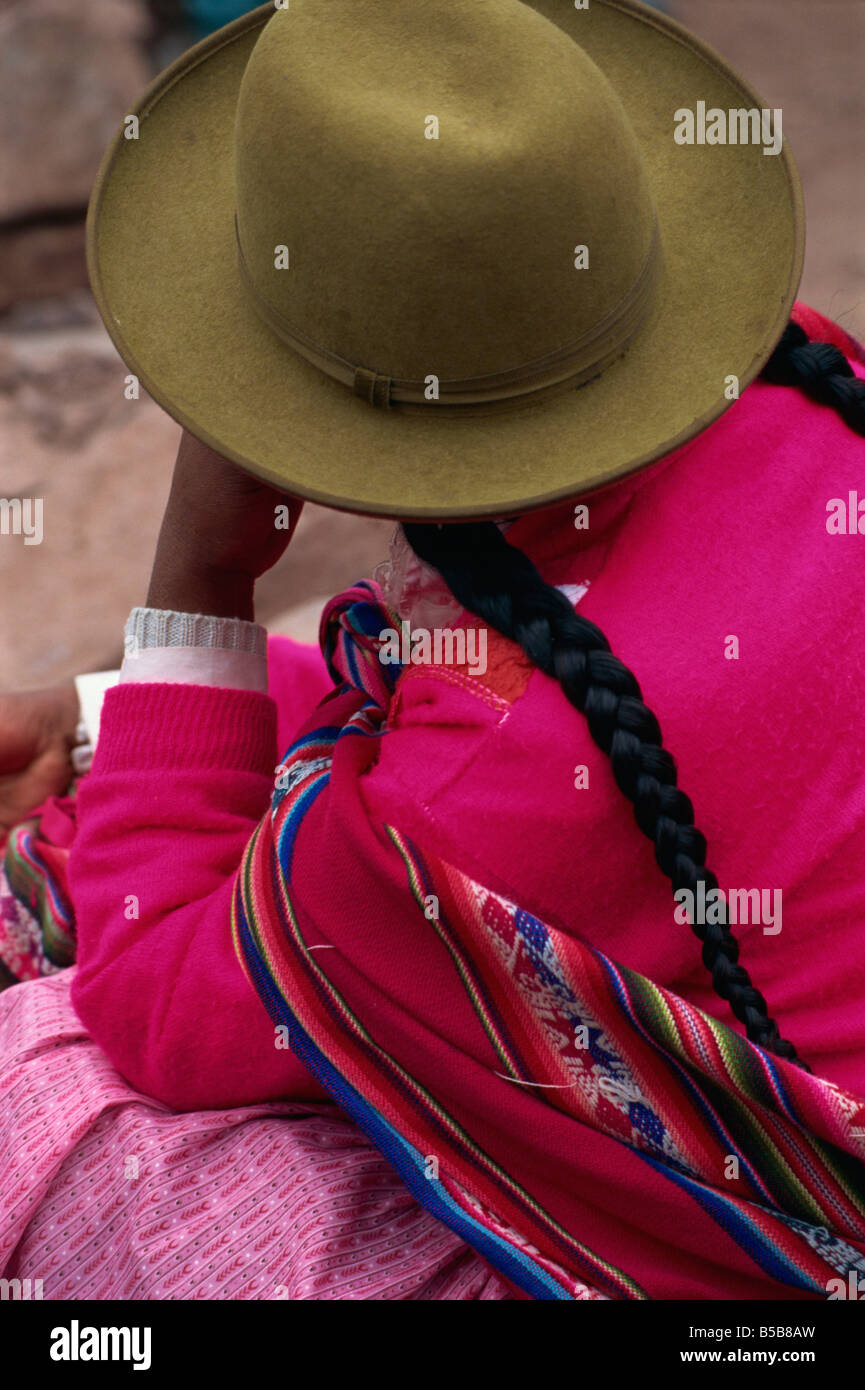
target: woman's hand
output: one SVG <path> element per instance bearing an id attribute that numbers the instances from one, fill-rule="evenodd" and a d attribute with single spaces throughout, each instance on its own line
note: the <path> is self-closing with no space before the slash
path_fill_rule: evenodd
<path id="1" fill-rule="evenodd" d="M 25 817 L 49 796 L 62 794 L 69 787 L 73 774 L 70 759 L 79 713 L 79 700 L 72 681 L 54 687 L 18 693 L 0 694 L 0 831 L 4 831 Z"/>
<path id="2" fill-rule="evenodd" d="M 170 493 L 157 546 L 147 603 L 151 607 L 253 619 L 254 581 L 274 565 L 286 549 L 302 509 L 302 502 L 251 476 L 184 430 L 179 448 Z"/>

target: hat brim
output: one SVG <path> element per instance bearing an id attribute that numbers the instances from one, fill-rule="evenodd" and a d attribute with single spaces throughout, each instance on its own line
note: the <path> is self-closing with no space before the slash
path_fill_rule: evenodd
<path id="1" fill-rule="evenodd" d="M 234 229 L 233 123 L 237 93 L 248 57 L 274 6 L 264 5 L 189 50 L 154 82 L 137 106 L 139 139 L 117 134 L 103 161 L 88 216 L 88 259 L 93 290 L 104 321 L 124 361 L 150 395 L 178 422 L 244 469 L 291 493 L 340 510 L 420 520 L 513 516 L 594 489 L 647 465 L 688 442 L 732 405 L 729 377 L 744 390 L 765 364 L 786 323 L 802 273 L 805 222 L 799 178 L 787 145 L 774 157 L 757 145 L 677 145 L 672 137 L 678 108 L 761 108 L 761 99 L 719 56 L 676 23 L 632 0 L 593 0 L 589 10 L 576 10 L 565 0 L 527 0 L 534 8 L 573 37 L 606 74 L 620 96 L 645 154 L 663 237 L 664 275 L 653 317 L 623 356 L 590 383 L 525 408 L 466 420 L 437 414 L 435 407 L 410 414 L 375 409 L 301 358 L 274 336 L 249 303 L 237 270 Z"/>

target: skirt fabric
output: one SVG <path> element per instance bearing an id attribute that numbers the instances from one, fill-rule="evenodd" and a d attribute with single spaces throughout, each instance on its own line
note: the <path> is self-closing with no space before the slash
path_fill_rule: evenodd
<path id="1" fill-rule="evenodd" d="M 513 1295 L 473 1250 L 416 1203 L 398 1176 L 348 1117 L 332 1104 L 266 1103 L 232 1110 L 177 1113 L 131 1089 L 86 1034 L 68 1000 L 74 968 L 10 987 L 0 998 L 0 1276 L 36 1281 L 44 1300 L 356 1300 L 503 1300 Z"/>

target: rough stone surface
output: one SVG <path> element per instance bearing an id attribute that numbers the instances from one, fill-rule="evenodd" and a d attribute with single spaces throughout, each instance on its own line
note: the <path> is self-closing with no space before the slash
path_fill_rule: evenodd
<path id="1" fill-rule="evenodd" d="M 80 218 L 73 222 L 9 228 L 0 226 L 0 315 L 17 302 L 31 298 L 61 295 L 70 289 L 87 286 L 84 219 Z"/>
<path id="2" fill-rule="evenodd" d="M 118 124 L 151 75 L 141 45 L 149 23 L 144 5 L 135 0 L 7 0 L 0 8 L 0 149 L 3 161 L 0 182 L 0 220 L 28 217 L 58 209 L 85 208 L 102 154 Z"/>

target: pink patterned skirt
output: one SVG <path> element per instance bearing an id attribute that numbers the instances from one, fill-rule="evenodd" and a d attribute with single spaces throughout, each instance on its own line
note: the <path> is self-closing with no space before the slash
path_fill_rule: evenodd
<path id="1" fill-rule="evenodd" d="M 512 1297 L 507 1288 L 467 1245 L 416 1204 L 401 1180 L 350 1119 L 333 1104 L 268 1103 L 231 1110 L 181 1114 L 132 1090 L 87 1036 L 68 1001 L 73 969 L 8 988 L 0 999 L 0 1277 L 29 1279 L 44 1299 L 247 1300 L 500 1300 Z"/>

